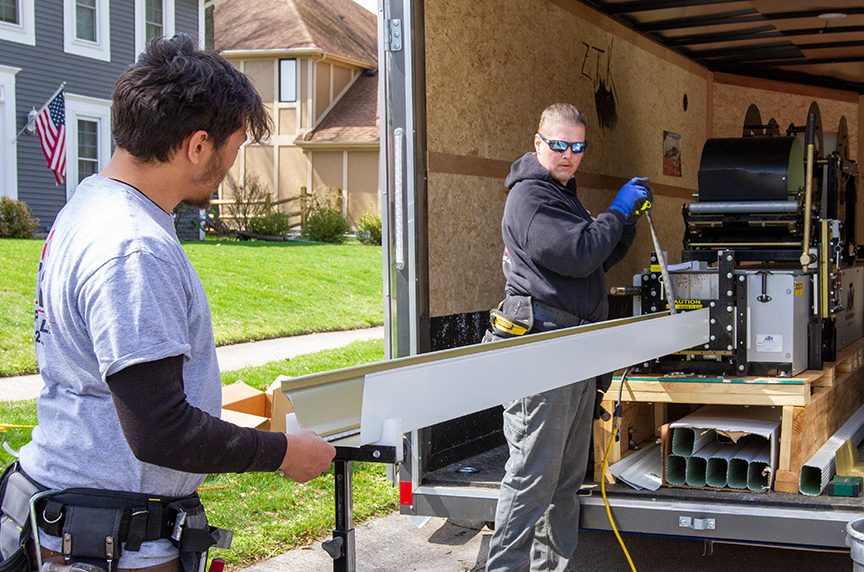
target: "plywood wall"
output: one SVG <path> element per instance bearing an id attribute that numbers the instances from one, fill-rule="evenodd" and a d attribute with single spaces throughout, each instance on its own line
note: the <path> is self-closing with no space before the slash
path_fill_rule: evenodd
<path id="1" fill-rule="evenodd" d="M 550 104 L 564 100 L 580 107 L 588 119 L 588 148 L 579 172 L 596 175 L 592 180 L 605 181 L 599 188 L 580 188 L 580 196 L 596 213 L 606 210 L 620 184 L 636 175 L 649 177 L 666 195 L 657 198 L 662 243 L 669 252 L 680 255 L 681 233 L 680 199 L 696 189 L 698 158 L 710 127 L 709 75 L 705 70 L 653 44 L 574 1 L 506 0 L 478 4 L 451 0 L 425 0 L 428 148 L 431 157 L 428 188 L 429 222 L 430 310 L 432 317 L 491 308 L 503 297 L 501 222 L 505 197 L 501 167 L 530 151 L 540 112 Z M 617 285 L 647 265 L 650 238 L 642 228 L 632 254 L 608 277 Z M 663 131 L 680 133 L 682 146 L 682 178 L 663 175 Z M 487 176 L 454 175 L 473 171 Z"/>
<path id="2" fill-rule="evenodd" d="M 712 137 L 741 137 L 745 114 L 750 104 L 756 104 L 759 109 L 762 120 L 766 123 L 772 118 L 778 121 L 782 134 L 791 123 L 803 127 L 806 123 L 808 111 L 813 102 L 817 103 L 820 110 L 824 132 L 837 132 L 842 115 L 846 117 L 850 141 L 850 158 L 856 161 L 858 152 L 858 103 L 856 94 L 848 94 L 852 97 L 843 97 L 845 92 L 838 93 L 832 90 L 807 90 L 811 93 L 794 93 L 794 86 L 745 78 L 734 78 L 735 84 L 725 83 L 719 73 L 713 89 L 714 120 Z M 750 85 L 739 85 L 744 82 Z"/>

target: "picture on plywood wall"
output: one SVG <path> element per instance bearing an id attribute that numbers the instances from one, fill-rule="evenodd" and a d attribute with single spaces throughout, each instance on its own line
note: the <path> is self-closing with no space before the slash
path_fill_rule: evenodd
<path id="1" fill-rule="evenodd" d="M 680 134 L 664 131 L 663 152 L 663 165 L 664 175 L 681 177 L 681 163 L 680 146 L 681 138 Z"/>

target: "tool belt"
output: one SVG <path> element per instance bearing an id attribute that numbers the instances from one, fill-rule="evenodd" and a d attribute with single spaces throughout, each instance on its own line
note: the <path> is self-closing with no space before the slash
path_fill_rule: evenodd
<path id="1" fill-rule="evenodd" d="M 563 328 L 589 324 L 590 322 L 559 309 L 533 300 L 530 296 L 509 296 L 499 304 L 497 308 L 490 311 L 490 317 L 491 329 L 486 332 L 482 340 L 483 343 L 529 334 L 533 331 L 535 320 L 552 323 Z M 605 392 L 610 387 L 612 379 L 612 373 L 608 373 L 597 376 L 596 381 L 598 391 Z"/>
<path id="2" fill-rule="evenodd" d="M 497 308 L 490 311 L 491 336 L 502 339 L 529 334 L 533 331 L 535 321 L 554 323 L 556 325 L 563 328 L 587 324 L 589 322 L 562 310 L 534 300 L 529 296 L 508 296 L 499 304 Z"/>
<path id="3" fill-rule="evenodd" d="M 204 508 L 197 493 L 182 497 L 166 497 L 136 493 L 80 488 L 52 492 L 27 476 L 16 462 L 7 468 L 0 480 L 0 508 L 0 572 L 20 572 L 25 569 L 6 564 L 13 558 L 20 560 L 19 549 L 27 561 L 24 545 L 31 536 L 38 539 L 31 526 L 30 502 L 34 495 L 48 492 L 34 503 L 38 528 L 46 534 L 62 538 L 61 552 L 67 562 L 83 562 L 103 567 L 110 572 L 124 550 L 138 552 L 143 542 L 168 538 L 180 550 L 185 572 L 190 572 L 187 562 L 198 562 L 211 547 L 228 548 L 234 533 L 208 525 Z"/>

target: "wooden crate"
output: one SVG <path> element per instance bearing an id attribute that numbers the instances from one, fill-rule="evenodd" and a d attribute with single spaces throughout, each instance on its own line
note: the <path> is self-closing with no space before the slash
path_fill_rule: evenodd
<path id="1" fill-rule="evenodd" d="M 621 438 L 611 446 L 609 466 L 636 451 L 631 450 L 628 429 L 633 427 L 635 442 L 650 440 L 652 434 L 659 439 L 659 429 L 667 420 L 667 403 L 699 404 L 728 404 L 782 407 L 782 414 L 778 471 L 775 477 L 775 489 L 784 492 L 798 492 L 798 481 L 801 467 L 864 402 L 864 340 L 860 340 L 838 353 L 837 360 L 828 364 L 820 371 L 807 371 L 793 378 L 749 377 L 705 380 L 670 377 L 633 376 L 624 382 L 622 397 L 626 404 L 622 407 Z M 595 479 L 599 477 L 605 453 L 611 438 L 613 425 L 611 421 L 595 421 L 594 437 Z M 603 406 L 613 412 L 620 385 L 620 377 L 616 377 L 608 391 Z M 608 482 L 615 482 L 608 469 L 605 476 Z"/>

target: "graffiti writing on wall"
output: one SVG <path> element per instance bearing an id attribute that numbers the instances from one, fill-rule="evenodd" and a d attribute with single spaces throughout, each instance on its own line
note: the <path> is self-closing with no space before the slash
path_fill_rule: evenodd
<path id="1" fill-rule="evenodd" d="M 611 59 L 613 42 L 611 39 L 607 50 L 583 42 L 585 50 L 581 73 L 593 81 L 595 105 L 600 126 L 603 130 L 613 128 L 617 122 L 617 97 L 611 70 Z M 605 73 L 603 68 L 605 63 Z"/>

